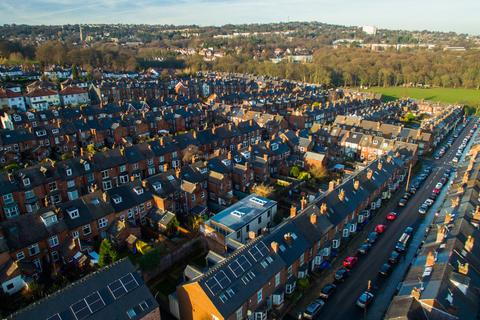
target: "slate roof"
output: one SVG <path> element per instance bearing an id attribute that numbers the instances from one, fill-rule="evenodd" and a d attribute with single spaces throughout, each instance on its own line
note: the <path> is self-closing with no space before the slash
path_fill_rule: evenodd
<path id="1" fill-rule="evenodd" d="M 88 311 L 82 319 L 88 320 L 99 319 L 129 319 L 127 311 L 133 308 L 137 316 L 140 318 L 158 308 L 158 304 L 131 262 L 126 258 L 89 275 L 71 284 L 65 288 L 11 315 L 9 319 L 21 320 L 42 319 L 55 319 L 50 317 L 59 314 L 61 320 L 75 320 L 77 319 L 73 311 L 81 309 L 81 304 L 74 306 L 73 305 L 84 299 L 89 302 L 90 308 L 97 311 L 92 313 Z M 122 278 L 128 284 L 129 291 L 119 297 L 122 290 L 113 292 L 118 292 L 118 298 L 116 299 L 111 289 L 115 286 L 114 282 Z M 145 301 L 144 310 L 139 305 Z M 100 298 L 103 302 L 93 303 Z M 99 298 L 96 293 L 101 297 Z"/>

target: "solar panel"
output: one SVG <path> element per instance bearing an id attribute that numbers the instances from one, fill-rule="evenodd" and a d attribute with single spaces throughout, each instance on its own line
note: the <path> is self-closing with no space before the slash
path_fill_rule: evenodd
<path id="1" fill-rule="evenodd" d="M 127 292 L 126 288 L 123 285 L 120 280 L 115 280 L 115 281 L 108 285 L 108 287 L 113 296 L 115 300 L 126 294 Z"/>
<path id="2" fill-rule="evenodd" d="M 212 294 L 213 295 L 217 295 L 221 290 L 222 289 L 215 277 L 211 277 L 213 278 L 208 279 L 205 283 L 208 288 Z"/>
<path id="3" fill-rule="evenodd" d="M 216 279 L 220 285 L 222 289 L 226 288 L 231 282 L 230 280 L 223 270 L 220 270 L 215 276 Z"/>
<path id="4" fill-rule="evenodd" d="M 269 254 L 270 253 L 270 249 L 266 246 L 264 242 L 258 242 L 256 246 L 261 253 L 263 257 L 264 256 L 265 256 Z"/>
<path id="5" fill-rule="evenodd" d="M 75 303 L 70 306 L 71 309 L 74 314 L 74 315 L 77 320 L 81 320 L 87 318 L 92 313 L 87 304 L 84 298 Z"/>
<path id="6" fill-rule="evenodd" d="M 99 293 L 97 291 L 86 297 L 85 300 L 87 303 L 92 313 L 94 313 L 98 311 L 104 307 L 106 305 Z"/>
<path id="7" fill-rule="evenodd" d="M 134 276 L 130 273 L 119 279 L 127 291 L 128 292 L 130 292 L 139 286 L 138 282 L 137 281 Z"/>
<path id="8" fill-rule="evenodd" d="M 50 316 L 52 317 L 47 318 L 47 320 L 62 320 L 61 316 L 57 313 L 57 314 Z"/>
<path id="9" fill-rule="evenodd" d="M 242 255 L 240 256 L 239 256 L 237 260 L 242 267 L 244 271 L 248 269 L 252 266 L 250 262 L 246 257 L 247 256 Z"/>
<path id="10" fill-rule="evenodd" d="M 239 278 L 238 277 L 249 268 L 251 267 L 251 263 L 248 260 L 244 255 L 240 255 L 240 256 L 229 264 L 229 269 L 231 270 L 235 277 Z"/>

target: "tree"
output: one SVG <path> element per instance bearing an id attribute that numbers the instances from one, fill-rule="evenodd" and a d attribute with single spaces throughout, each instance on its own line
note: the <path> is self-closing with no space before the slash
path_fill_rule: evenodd
<path id="1" fill-rule="evenodd" d="M 314 178 L 319 181 L 321 181 L 329 178 L 329 174 L 328 170 L 325 166 L 321 165 L 312 165 L 309 170 L 309 172 L 313 178 Z"/>
<path id="2" fill-rule="evenodd" d="M 106 239 L 104 239 L 101 243 L 99 251 L 99 259 L 98 263 L 100 267 L 103 267 L 112 263 L 118 260 L 118 254 L 110 240 Z"/>
<path id="3" fill-rule="evenodd" d="M 73 65 L 72 68 L 72 78 L 73 80 L 77 80 L 79 78 L 79 74 L 78 69 L 76 65 Z"/>
<path id="4" fill-rule="evenodd" d="M 162 252 L 160 248 L 156 248 L 152 250 L 151 250 L 146 253 L 139 259 L 139 263 L 140 267 L 143 271 L 150 271 L 156 268 L 159 264 L 162 256 Z"/>
<path id="5" fill-rule="evenodd" d="M 299 176 L 300 172 L 300 171 L 299 167 L 295 166 L 291 166 L 293 167 L 290 170 L 290 176 L 295 177 L 293 178 L 297 178 Z"/>
<path id="6" fill-rule="evenodd" d="M 262 183 L 256 185 L 252 188 L 252 192 L 262 197 L 268 198 L 269 197 L 273 194 L 274 190 L 274 187 Z"/>
<path id="7" fill-rule="evenodd" d="M 203 222 L 204 221 L 202 216 L 197 215 L 193 215 L 188 218 L 188 225 L 191 231 L 196 232 L 198 231 Z"/>

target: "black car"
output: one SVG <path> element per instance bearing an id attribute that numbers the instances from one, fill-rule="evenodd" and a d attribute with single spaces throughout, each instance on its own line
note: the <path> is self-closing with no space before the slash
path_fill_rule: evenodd
<path id="1" fill-rule="evenodd" d="M 332 295 L 336 288 L 336 285 L 332 283 L 329 283 L 324 286 L 321 291 L 319 297 L 325 300 L 330 299 L 328 298 Z"/>
<path id="2" fill-rule="evenodd" d="M 341 268 L 336 271 L 334 276 L 335 280 L 335 281 L 340 282 L 344 281 L 348 276 L 349 274 L 349 270 L 345 268 Z"/>
<path id="3" fill-rule="evenodd" d="M 411 186 L 413 187 L 409 188 L 409 192 L 412 194 L 415 194 L 417 190 L 416 187 Z"/>
<path id="4" fill-rule="evenodd" d="M 371 243 L 369 244 L 374 244 L 376 241 L 378 237 L 378 233 L 376 232 L 371 232 L 368 236 L 366 242 Z"/>
<path id="5" fill-rule="evenodd" d="M 404 198 L 403 198 L 399 200 L 398 205 L 400 207 L 405 207 L 408 202 L 408 200 Z"/>
<path id="6" fill-rule="evenodd" d="M 397 242 L 396 247 L 395 245 L 395 250 L 400 253 L 404 252 L 406 250 L 406 246 L 405 244 L 401 242 Z"/>
<path id="7" fill-rule="evenodd" d="M 386 263 L 384 263 L 380 269 L 379 271 L 380 275 L 384 276 L 388 276 L 390 274 L 392 267 L 390 264 Z"/>
<path id="8" fill-rule="evenodd" d="M 400 256 L 399 252 L 395 251 L 392 251 L 390 255 L 388 260 L 390 264 L 395 264 L 397 263 Z"/>
<path id="9" fill-rule="evenodd" d="M 357 251 L 358 251 L 358 253 L 363 255 L 367 253 L 370 249 L 372 245 L 370 243 L 366 242 L 360 246 Z"/>
<path id="10" fill-rule="evenodd" d="M 404 232 L 405 233 L 409 235 L 411 235 L 413 232 L 413 228 L 411 227 L 407 227 Z"/>
<path id="11" fill-rule="evenodd" d="M 408 200 L 410 197 L 411 196 L 409 192 L 405 192 L 402 197 L 404 199 Z"/>

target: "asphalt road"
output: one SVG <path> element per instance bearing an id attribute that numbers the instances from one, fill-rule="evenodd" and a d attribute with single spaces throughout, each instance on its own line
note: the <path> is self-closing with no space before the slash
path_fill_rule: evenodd
<path id="1" fill-rule="evenodd" d="M 423 162 L 433 166 L 433 171 L 403 209 L 396 208 L 398 195 L 385 204 L 379 214 L 387 226 L 386 232 L 381 235 L 368 254 L 360 257 L 359 261 L 345 282 L 338 285 L 336 291 L 323 308 L 317 319 L 368 319 L 368 311 L 366 312 L 355 305 L 356 300 L 367 287 L 368 281 L 371 280 L 373 285 L 373 292 L 383 284 L 388 279 L 383 279 L 378 274 L 379 269 L 388 259 L 396 244 L 406 227 L 416 225 L 420 218 L 418 209 L 421 205 L 430 195 L 435 185 L 441 179 L 446 168 L 451 165 L 451 161 L 455 156 L 458 147 L 473 125 L 471 120 L 466 127 L 441 159 L 434 161 L 425 161 Z M 357 247 L 352 245 L 337 258 L 329 273 L 315 282 L 313 288 L 309 290 L 289 314 L 295 315 L 319 295 L 321 289 L 325 283 L 333 282 L 333 274 L 341 265 L 343 259 L 349 255 L 355 254 Z M 388 212 L 393 210 L 399 214 L 395 221 L 387 223 L 385 217 Z M 371 224 L 367 226 L 365 234 L 373 230 L 380 219 L 376 218 Z"/>

